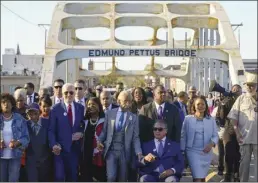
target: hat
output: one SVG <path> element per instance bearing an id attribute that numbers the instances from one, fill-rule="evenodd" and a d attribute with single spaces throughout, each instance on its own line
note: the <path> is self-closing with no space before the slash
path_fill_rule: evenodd
<path id="1" fill-rule="evenodd" d="M 246 72 L 246 82 L 243 84 L 257 84 L 257 74 L 251 73 Z"/>
<path id="2" fill-rule="evenodd" d="M 188 91 L 190 92 L 193 91 L 197 91 L 195 86 L 190 86 Z"/>
<path id="3" fill-rule="evenodd" d="M 39 110 L 39 105 L 37 103 L 33 103 L 29 105 L 26 110 L 26 113 L 30 111 L 31 110 L 35 110 L 39 111 L 40 109 Z"/>

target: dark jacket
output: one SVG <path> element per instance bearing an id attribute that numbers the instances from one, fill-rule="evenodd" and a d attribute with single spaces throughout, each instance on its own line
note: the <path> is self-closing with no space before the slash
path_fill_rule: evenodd
<path id="1" fill-rule="evenodd" d="M 139 131 L 140 141 L 142 142 L 146 142 L 151 140 L 154 138 L 153 131 L 152 129 L 155 122 L 158 118 L 157 110 L 154 102 L 144 105 L 141 109 L 139 115 Z M 171 104 L 167 102 L 165 102 L 163 113 L 164 120 L 167 124 L 168 130 L 167 137 L 173 141 L 180 142 L 181 134 L 182 122 L 179 109 L 173 104 Z"/>

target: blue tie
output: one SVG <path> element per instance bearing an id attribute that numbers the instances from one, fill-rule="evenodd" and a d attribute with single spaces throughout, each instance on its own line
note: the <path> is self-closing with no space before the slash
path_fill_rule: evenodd
<path id="1" fill-rule="evenodd" d="M 158 153 L 158 154 L 160 158 L 163 154 L 163 147 L 162 140 L 159 140 Z"/>
<path id="2" fill-rule="evenodd" d="M 122 130 L 124 119 L 124 113 L 126 112 L 121 112 L 121 116 L 120 116 L 118 124 L 117 129 L 118 132 Z"/>
<path id="3" fill-rule="evenodd" d="M 159 140 L 158 150 L 158 154 L 160 158 L 163 154 L 164 149 L 163 148 L 162 140 Z M 158 167 L 160 173 L 163 173 L 165 170 L 162 164 L 161 163 Z"/>

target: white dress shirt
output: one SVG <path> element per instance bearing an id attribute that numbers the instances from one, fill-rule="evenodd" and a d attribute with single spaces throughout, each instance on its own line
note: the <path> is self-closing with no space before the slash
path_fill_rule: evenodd
<path id="1" fill-rule="evenodd" d="M 55 97 L 55 104 L 60 103 L 62 100 L 62 98 Z"/>
<path id="2" fill-rule="evenodd" d="M 158 151 L 159 143 L 160 143 L 158 139 L 154 138 L 155 146 L 157 151 Z M 166 137 L 162 138 L 164 139 L 161 139 L 163 147 L 163 149 L 165 149 L 165 145 Z M 159 167 L 158 167 L 154 170 L 157 172 L 159 172 Z M 176 170 L 173 168 L 170 169 L 173 170 L 174 174 L 176 173 Z"/>
<path id="3" fill-rule="evenodd" d="M 75 107 L 73 101 L 71 104 L 72 110 L 73 124 L 74 126 L 75 120 Z M 64 102 L 66 107 L 66 112 L 67 114 L 65 115 L 68 115 L 68 106 L 69 104 Z"/>
<path id="4" fill-rule="evenodd" d="M 179 104 L 185 116 L 187 115 L 185 105 L 180 101 L 178 101 Z"/>
<path id="5" fill-rule="evenodd" d="M 34 103 L 34 92 L 30 95 L 27 95 L 27 104 L 30 104 L 30 97 L 31 95 L 31 103 Z"/>
<path id="6" fill-rule="evenodd" d="M 160 105 L 155 102 L 155 104 L 157 112 L 159 112 L 159 108 L 161 105 L 162 109 L 162 114 L 164 112 L 165 102 L 164 103 Z"/>
<path id="7" fill-rule="evenodd" d="M 85 98 L 84 97 L 82 98 L 79 100 L 80 99 L 75 99 L 76 102 L 79 103 L 84 106 L 85 109 Z"/>

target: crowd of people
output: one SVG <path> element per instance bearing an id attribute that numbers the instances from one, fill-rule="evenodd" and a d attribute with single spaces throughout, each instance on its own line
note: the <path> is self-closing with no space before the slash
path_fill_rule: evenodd
<path id="1" fill-rule="evenodd" d="M 76 182 L 91 182 L 95 181 L 106 182 L 179 182 L 182 178 L 184 169 L 189 167 L 194 182 L 204 182 L 214 157 L 213 148 L 218 145 L 219 151 L 219 159 L 218 174 L 223 175 L 225 163 L 225 181 L 249 181 L 249 170 L 252 153 L 255 159 L 255 168 L 257 169 L 257 75 L 249 74 L 245 85 L 247 92 L 243 93 L 240 85 L 233 85 L 231 95 L 224 96 L 222 92 L 219 98 L 214 98 L 211 93 L 206 97 L 201 95 L 193 85 L 187 92 L 183 91 L 177 93 L 160 85 L 145 88 L 137 87 L 125 91 L 123 83 L 117 83 L 115 93 L 108 92 L 102 85 L 97 85 L 94 91 L 86 86 L 85 81 L 77 80 L 73 83 L 66 83 L 60 79 L 55 80 L 52 87 L 40 89 L 38 93 L 34 91 L 34 83 L 27 83 L 22 87 L 17 87 L 14 93 L 1 93 L 0 124 L 1 135 L 0 150 L 0 181 L 9 182 L 25 181 L 32 182 Z M 255 179 L 257 182 L 257 171 L 255 171 Z"/>

